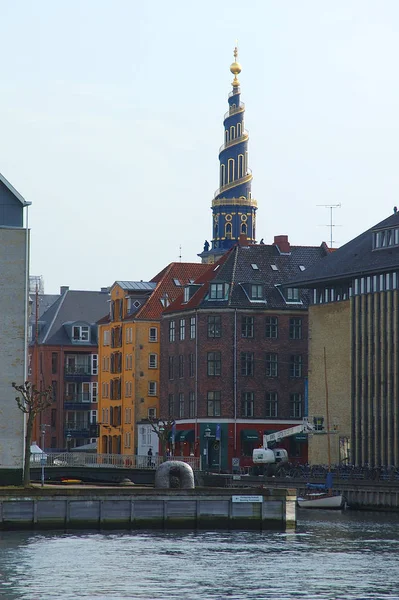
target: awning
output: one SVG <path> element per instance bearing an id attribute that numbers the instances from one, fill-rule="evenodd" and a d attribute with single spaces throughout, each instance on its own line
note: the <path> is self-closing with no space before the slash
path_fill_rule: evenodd
<path id="1" fill-rule="evenodd" d="M 176 433 L 176 442 L 182 442 L 180 443 L 187 442 L 191 441 L 190 442 L 194 441 L 194 429 L 188 429 L 190 430 L 186 430 L 178 431 Z"/>
<path id="2" fill-rule="evenodd" d="M 245 429 L 241 430 L 241 436 L 243 440 L 243 441 L 254 442 L 259 442 L 259 432 L 256 430 L 248 429 Z"/>

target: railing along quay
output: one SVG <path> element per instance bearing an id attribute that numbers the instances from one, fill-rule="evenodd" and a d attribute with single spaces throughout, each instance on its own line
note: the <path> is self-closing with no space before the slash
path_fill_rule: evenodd
<path id="1" fill-rule="evenodd" d="M 48 453 L 47 452 L 42 454 L 38 453 L 31 456 L 31 467 L 36 467 L 41 466 L 42 462 L 46 468 L 57 467 L 113 467 L 131 469 L 151 469 L 155 470 L 165 459 L 161 456 L 135 455 L 105 454 L 78 452 Z M 198 471 L 200 467 L 200 461 L 199 457 L 193 457 L 171 456 L 166 459 L 171 460 L 182 461 L 190 465 L 194 471 Z"/>

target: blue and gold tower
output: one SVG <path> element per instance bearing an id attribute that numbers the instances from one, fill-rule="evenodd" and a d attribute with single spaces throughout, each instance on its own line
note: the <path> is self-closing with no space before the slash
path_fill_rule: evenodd
<path id="1" fill-rule="evenodd" d="M 252 173 L 248 166 L 248 142 L 249 136 L 244 127 L 245 104 L 240 100 L 240 86 L 238 76 L 241 71 L 241 67 L 237 60 L 237 46 L 234 50 L 234 62 L 230 65 L 230 70 L 234 76 L 232 84 L 233 88 L 228 97 L 229 110 L 224 115 L 224 142 L 219 151 L 220 173 L 219 187 L 215 194 L 212 202 L 213 224 L 212 247 L 206 240 L 203 252 L 199 255 L 204 263 L 212 263 L 219 259 L 223 254 L 236 244 L 241 234 L 246 235 L 249 243 L 255 243 L 255 226 L 257 203 L 252 197 L 251 192 Z"/>

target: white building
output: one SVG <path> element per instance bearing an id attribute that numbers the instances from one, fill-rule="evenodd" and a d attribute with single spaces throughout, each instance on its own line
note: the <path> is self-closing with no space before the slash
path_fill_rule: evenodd
<path id="1" fill-rule="evenodd" d="M 0 433 L 0 485 L 20 484 L 22 482 L 24 445 L 25 419 L 15 400 L 16 394 L 11 382 L 22 384 L 27 378 L 26 366 L 28 289 L 29 289 L 28 269 L 29 263 L 29 232 L 27 222 L 27 217 L 24 225 L 24 208 L 30 205 L 0 173 L 0 278 L 1 282 L 0 295 Z"/>

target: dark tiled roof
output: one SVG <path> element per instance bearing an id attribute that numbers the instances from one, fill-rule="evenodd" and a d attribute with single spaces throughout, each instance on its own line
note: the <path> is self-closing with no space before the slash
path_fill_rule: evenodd
<path id="1" fill-rule="evenodd" d="M 382 229 L 399 227 L 399 211 L 375 225 L 327 256 L 323 260 L 290 281 L 291 285 L 298 285 L 312 287 L 316 284 L 348 279 L 361 275 L 387 271 L 399 268 L 399 246 L 387 247 L 373 251 L 372 247 L 373 239 L 373 232 Z"/>
<path id="2" fill-rule="evenodd" d="M 94 326 L 98 319 L 104 315 L 108 309 L 108 301 L 109 297 L 107 292 L 67 290 L 56 300 L 40 318 L 41 327 L 39 337 L 39 343 L 51 345 L 70 345 L 70 340 L 64 327 L 64 323 L 80 322 L 84 322 Z"/>
<path id="3" fill-rule="evenodd" d="M 287 304 L 277 288 L 294 277 L 297 273 L 301 273 L 300 267 L 307 269 L 322 260 L 326 253 L 325 246 L 313 247 L 291 246 L 289 254 L 281 254 L 276 245 L 262 245 L 235 246 L 214 265 L 210 266 L 207 272 L 195 282 L 202 285 L 187 304 L 183 302 L 183 297 L 179 297 L 168 309 L 167 313 L 193 308 L 221 308 L 280 309 L 306 308 L 308 304 L 308 295 L 306 291 L 301 292 L 302 305 L 298 304 Z M 208 300 L 209 283 L 224 282 L 229 284 L 229 296 L 224 300 Z M 250 300 L 245 290 L 252 284 L 259 284 L 264 285 L 266 302 L 255 302 Z"/>

